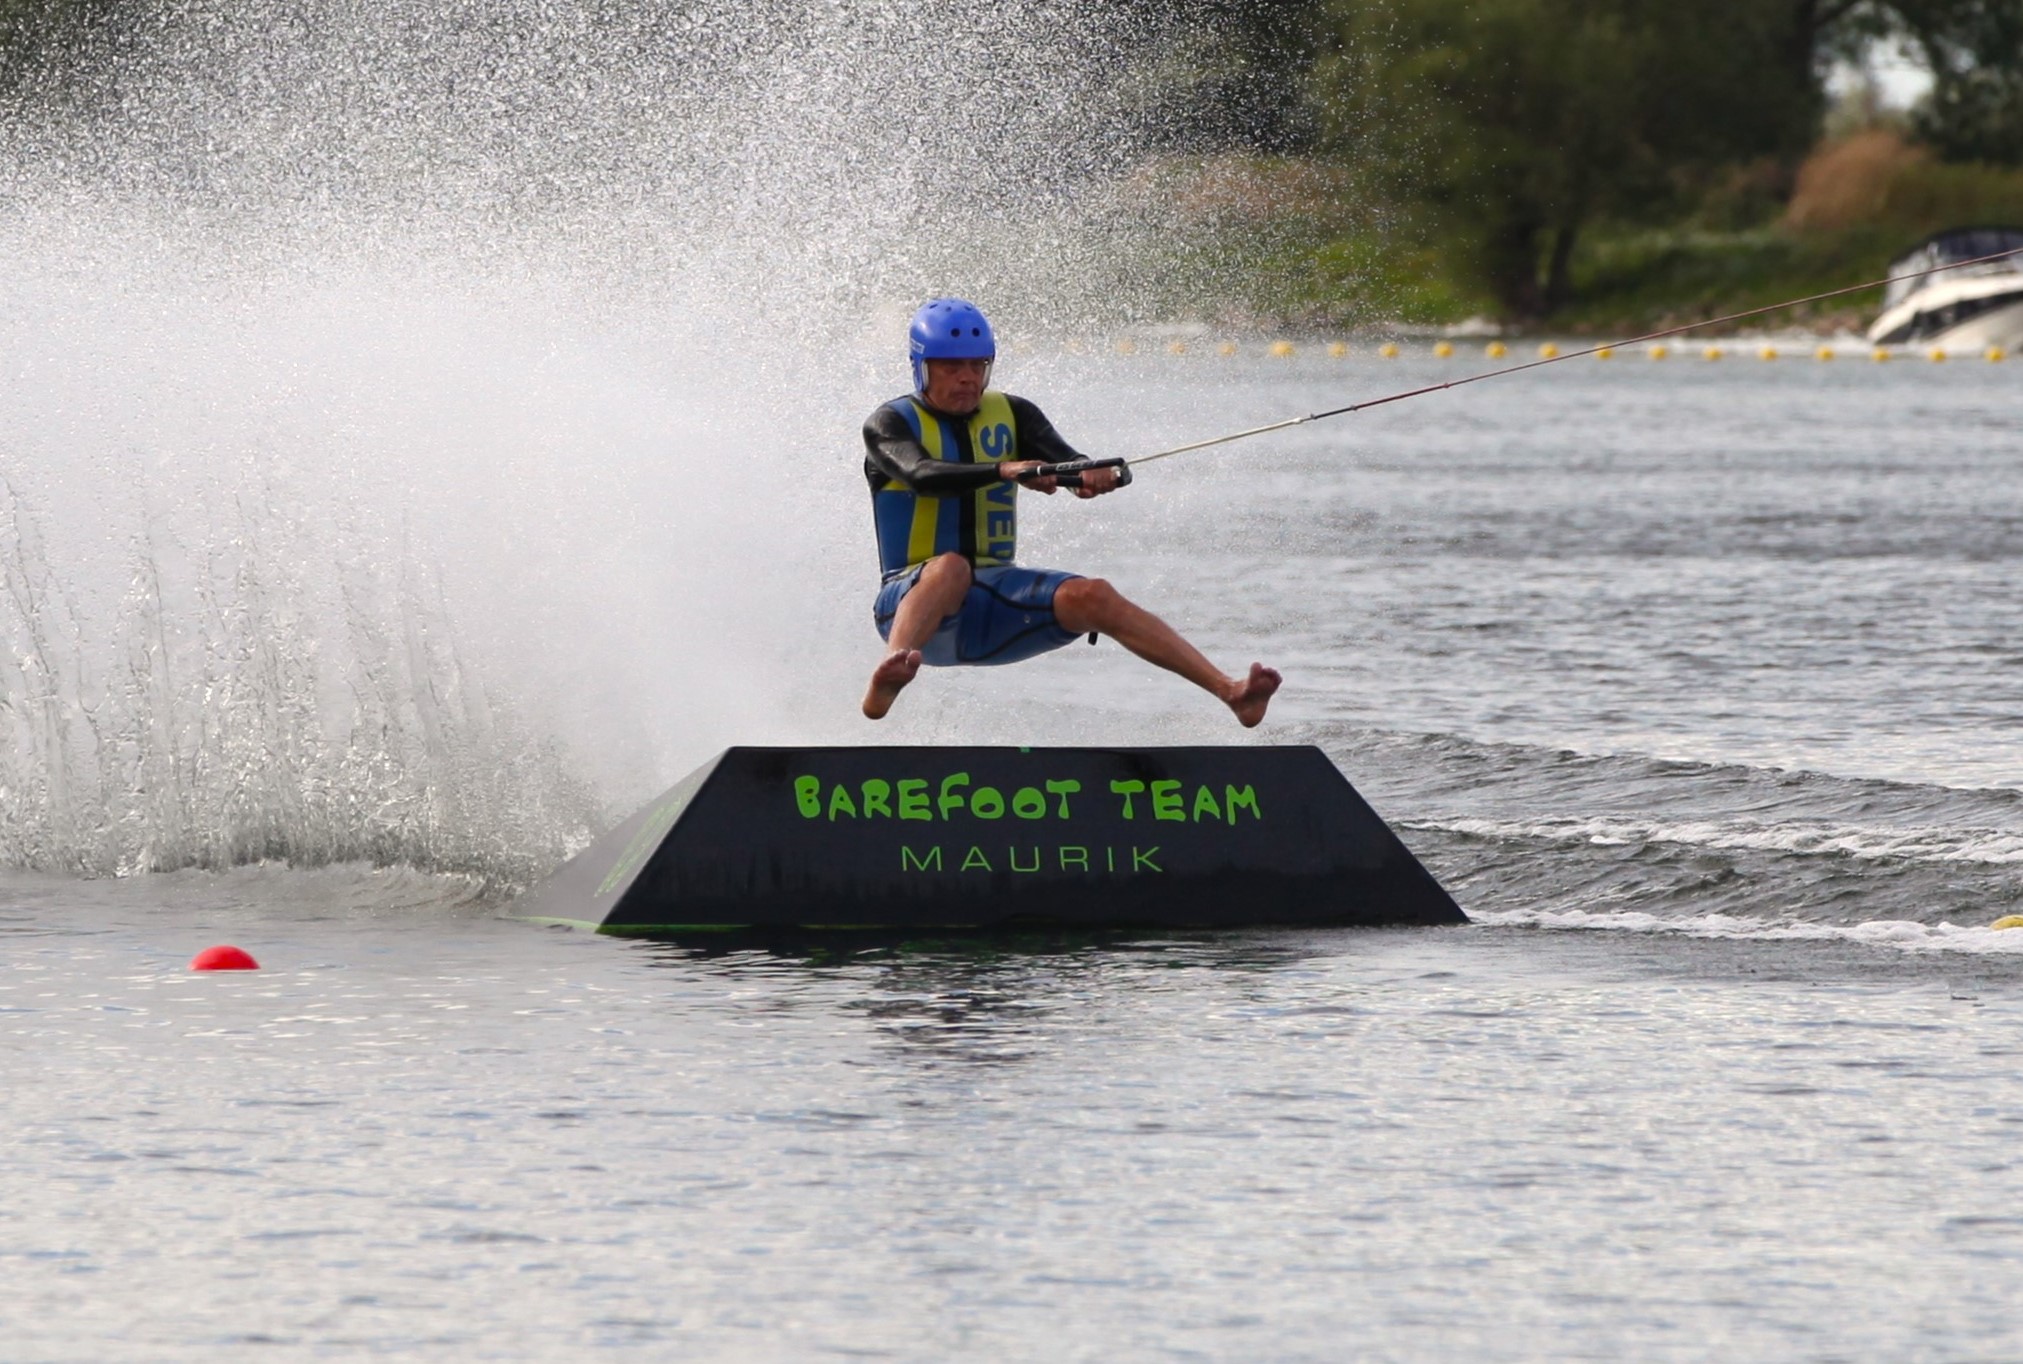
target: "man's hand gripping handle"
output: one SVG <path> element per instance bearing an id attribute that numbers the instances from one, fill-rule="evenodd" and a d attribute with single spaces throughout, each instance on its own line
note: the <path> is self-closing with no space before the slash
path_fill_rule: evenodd
<path id="1" fill-rule="evenodd" d="M 1106 458 L 1069 461 L 1042 465 L 1021 478 L 1055 477 L 1062 486 L 1077 487 L 1082 483 L 1081 473 L 1097 469 L 1113 468 L 1118 470 L 1117 488 L 1128 486 L 1132 481 L 1132 472 L 1125 458 Z"/>

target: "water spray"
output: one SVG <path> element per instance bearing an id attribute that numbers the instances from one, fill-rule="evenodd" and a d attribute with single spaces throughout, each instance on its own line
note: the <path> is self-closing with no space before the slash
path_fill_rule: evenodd
<path id="1" fill-rule="evenodd" d="M 1940 265 L 1901 276 L 1894 276 L 1661 330 L 1620 341 L 1614 341 L 1396 393 L 1332 409 L 1286 419 L 1136 457 L 1054 466 L 1044 472 L 1063 472 L 1099 467 L 1121 467 L 1128 483 L 1129 467 L 1397 402 L 1498 377 L 1510 375 L 1611 350 L 1629 347 L 1789 308 L 1886 286 L 1902 280 L 2023 256 L 2023 248 L 2016 248 L 1979 257 Z"/>
<path id="2" fill-rule="evenodd" d="M 797 0 L 508 0 L 446 9 L 427 0 L 189 0 L 157 9 L 62 71 L 63 89 L 0 107 L 0 840 L 0 867 L 102 875 L 259 861 L 399 865 L 518 885 L 582 845 L 611 809 L 740 735 L 807 740 L 834 732 L 827 691 L 857 682 L 865 622 L 849 575 L 832 570 L 862 552 L 862 511 L 821 476 L 850 477 L 850 411 L 877 370 L 863 338 L 885 307 L 924 288 L 1000 299 L 1008 324 L 1086 326 L 1165 296 L 1148 246 L 1168 231 L 1158 205 L 1117 189 L 1148 148 L 1142 105 L 1158 20 L 1057 0 L 808 5 Z M 729 458 L 807 469 L 761 499 L 710 474 Z M 977 100 L 1010 70 L 1020 73 L 1020 99 Z"/>

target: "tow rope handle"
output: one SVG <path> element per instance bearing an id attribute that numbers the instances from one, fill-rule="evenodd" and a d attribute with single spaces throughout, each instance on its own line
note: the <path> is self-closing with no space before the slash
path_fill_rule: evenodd
<path id="1" fill-rule="evenodd" d="M 1128 461 L 1122 457 L 1121 458 L 1085 459 L 1043 465 L 1026 476 L 1027 478 L 1056 477 L 1062 486 L 1077 487 L 1082 485 L 1081 473 L 1095 469 L 1114 468 L 1120 471 L 1118 488 L 1130 485 L 1133 478 Z"/>

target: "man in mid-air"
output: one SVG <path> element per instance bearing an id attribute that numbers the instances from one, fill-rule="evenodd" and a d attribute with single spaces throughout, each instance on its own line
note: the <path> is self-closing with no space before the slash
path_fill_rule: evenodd
<path id="1" fill-rule="evenodd" d="M 882 719 L 921 667 L 1015 663 L 1086 635 L 1107 635 L 1138 656 L 1180 675 L 1221 699 L 1245 727 L 1258 725 L 1281 682 L 1280 673 L 1255 662 L 1240 680 L 1222 673 L 1166 623 L 1122 597 L 1106 580 L 1015 565 L 1017 491 L 1022 487 L 1051 496 L 1061 480 L 1037 472 L 1045 465 L 1083 459 L 1061 438 L 1034 403 L 987 388 L 996 348 L 989 323 L 978 309 L 961 299 L 942 298 L 923 305 L 909 330 L 914 392 L 882 405 L 865 423 L 866 461 L 883 576 L 874 619 L 890 650 L 874 671 L 861 707 L 867 719 Z M 1073 491 L 1084 500 L 1113 491 L 1120 483 L 1116 467 L 1083 471 Z"/>

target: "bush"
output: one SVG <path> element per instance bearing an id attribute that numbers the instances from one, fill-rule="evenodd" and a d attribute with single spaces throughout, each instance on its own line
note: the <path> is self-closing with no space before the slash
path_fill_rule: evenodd
<path id="1" fill-rule="evenodd" d="M 1838 233 L 1866 227 L 1901 239 L 1904 248 L 1935 232 L 1958 226 L 2023 223 L 2023 170 L 1980 164 L 1946 164 L 1935 161 L 1926 148 L 1909 145 L 1892 130 L 1870 129 L 1820 146 L 1802 166 L 1782 223 L 1791 230 L 1807 234 Z"/>

